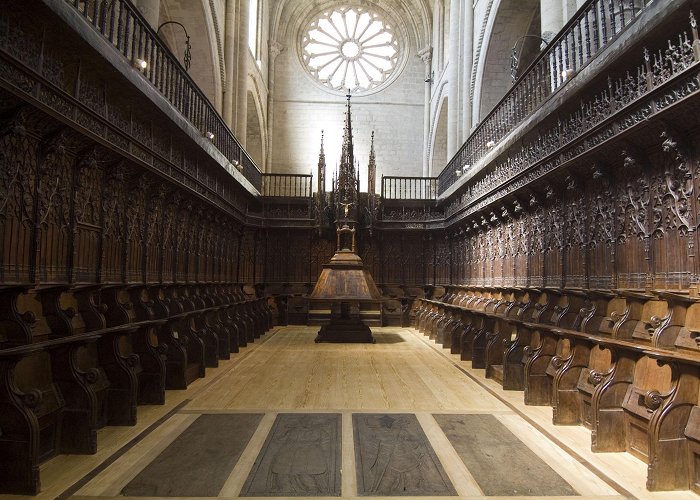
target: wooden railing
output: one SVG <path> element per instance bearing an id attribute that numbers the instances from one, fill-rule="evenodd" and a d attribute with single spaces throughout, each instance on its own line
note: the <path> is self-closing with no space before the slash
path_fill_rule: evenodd
<path id="1" fill-rule="evenodd" d="M 434 200 L 438 192 L 438 179 L 434 177 L 408 177 L 382 176 L 382 182 L 381 195 L 382 199 L 417 200 Z"/>
<path id="2" fill-rule="evenodd" d="M 79 12 L 89 24 L 108 40 L 134 66 L 142 72 L 144 77 L 193 125 L 201 132 L 203 136 L 209 139 L 234 166 L 240 166 L 240 171 L 256 189 L 260 190 L 262 182 L 262 173 L 237 140 L 233 133 L 208 99 L 188 74 L 186 70 L 149 25 L 130 0 L 64 0 Z"/>
<path id="3" fill-rule="evenodd" d="M 263 174 L 262 179 L 262 195 L 270 197 L 293 197 L 308 198 L 312 197 L 313 191 L 313 176 L 306 174 Z"/>
<path id="4" fill-rule="evenodd" d="M 444 192 L 457 181 L 464 168 L 476 164 L 491 149 L 528 116 L 594 58 L 624 29 L 634 22 L 640 11 L 650 4 L 652 0 L 588 0 L 516 81 L 511 89 L 482 121 L 439 175 L 439 195 Z"/>

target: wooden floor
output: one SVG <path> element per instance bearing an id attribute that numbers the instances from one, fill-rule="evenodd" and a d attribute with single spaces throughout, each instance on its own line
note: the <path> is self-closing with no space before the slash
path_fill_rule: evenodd
<path id="1" fill-rule="evenodd" d="M 698 498 L 688 492 L 650 493 L 645 490 L 646 464 L 625 453 L 590 453 L 590 432 L 582 427 L 552 426 L 550 407 L 525 407 L 522 392 L 505 392 L 497 384 L 483 378 L 483 370 L 472 370 L 469 362 L 463 362 L 411 328 L 373 328 L 377 344 L 313 344 L 317 327 L 284 327 L 275 329 L 215 369 L 207 369 L 207 376 L 194 382 L 186 391 L 168 391 L 166 406 L 140 407 L 136 427 L 108 427 L 98 433 L 98 454 L 91 456 L 58 456 L 42 466 L 42 493 L 37 498 L 97 498 L 120 497 L 122 490 L 202 414 L 227 413 L 255 413 L 263 415 L 251 438 L 217 496 L 238 497 L 279 413 L 337 413 L 342 415 L 341 478 L 342 498 L 358 497 L 352 415 L 360 413 L 414 413 L 459 498 L 482 497 L 482 491 L 433 416 L 437 414 L 490 414 L 507 427 L 532 451 L 554 470 L 581 496 L 592 498 Z"/>

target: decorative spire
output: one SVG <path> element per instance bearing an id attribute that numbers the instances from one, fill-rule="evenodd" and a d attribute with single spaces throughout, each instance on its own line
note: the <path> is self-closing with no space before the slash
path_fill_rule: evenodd
<path id="1" fill-rule="evenodd" d="M 348 89 L 344 133 L 343 143 L 341 157 L 340 170 L 338 174 L 338 187 L 337 210 L 338 218 L 354 219 L 357 207 L 357 188 L 352 129 L 351 106 L 350 102 L 351 96 L 350 89 Z"/>
<path id="2" fill-rule="evenodd" d="M 320 195 L 325 192 L 325 182 L 326 164 L 324 148 L 324 132 L 322 129 L 321 134 L 321 143 L 318 164 L 317 176 L 318 180 L 318 184 L 317 193 Z"/>
<path id="3" fill-rule="evenodd" d="M 341 164 L 346 163 L 352 167 L 354 166 L 354 152 L 352 128 L 351 117 L 351 102 L 350 104 L 351 96 L 350 89 L 348 89 L 348 94 L 346 94 L 347 101 L 346 108 L 343 143 L 342 150 Z"/>
<path id="4" fill-rule="evenodd" d="M 368 192 L 372 197 L 376 192 L 375 187 L 376 177 L 376 166 L 374 144 L 374 131 L 372 131 L 371 136 L 371 143 L 369 156 L 368 171 Z"/>

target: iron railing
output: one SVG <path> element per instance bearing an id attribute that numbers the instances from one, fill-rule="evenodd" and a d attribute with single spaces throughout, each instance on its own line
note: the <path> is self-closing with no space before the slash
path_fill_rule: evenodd
<path id="1" fill-rule="evenodd" d="M 588 0 L 523 73 L 501 100 L 481 122 L 439 175 L 439 194 L 443 193 L 456 182 L 461 173 L 478 162 L 492 148 L 554 93 L 603 50 L 621 31 L 632 23 L 638 15 L 652 0 Z"/>
<path id="2" fill-rule="evenodd" d="M 254 187 L 260 191 L 262 182 L 262 174 L 208 99 L 188 74 L 172 52 L 168 49 L 130 0 L 64 0 L 76 9 L 88 23 L 109 41 L 126 59 L 130 61 L 157 90 L 232 163 L 236 166 Z"/>
<path id="3" fill-rule="evenodd" d="M 438 180 L 434 177 L 412 177 L 382 176 L 382 180 L 381 195 L 382 199 L 419 200 L 432 200 L 436 199 L 438 191 Z"/>
<path id="4" fill-rule="evenodd" d="M 310 198 L 313 196 L 313 176 L 306 174 L 263 174 L 262 183 L 262 195 L 270 197 L 287 197 Z"/>

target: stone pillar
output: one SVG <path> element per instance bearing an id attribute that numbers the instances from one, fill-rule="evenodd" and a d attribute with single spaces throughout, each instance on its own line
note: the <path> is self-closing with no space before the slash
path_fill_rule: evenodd
<path id="1" fill-rule="evenodd" d="M 566 0 L 540 0 L 541 18 L 541 38 L 549 43 L 564 25 L 564 10 L 563 5 Z M 554 91 L 558 85 L 561 62 L 556 52 L 549 53 L 550 91 Z"/>
<path id="2" fill-rule="evenodd" d="M 463 67 L 462 78 L 462 105 L 461 141 L 462 145 L 469 137 L 472 126 L 472 101 L 470 94 L 472 77 L 473 57 L 474 23 L 474 17 L 473 4 L 472 0 L 466 0 L 463 10 L 461 32 L 463 37 L 461 62 Z"/>
<path id="3" fill-rule="evenodd" d="M 160 0 L 135 0 L 134 3 L 138 10 L 144 17 L 151 27 L 155 30 L 157 30 L 159 21 L 160 7 Z"/>
<path id="4" fill-rule="evenodd" d="M 248 42 L 249 30 L 249 0 L 239 0 L 239 9 L 237 23 L 238 34 L 237 47 L 237 67 L 236 98 L 235 135 L 242 146 L 245 148 L 247 127 L 247 90 L 248 72 L 249 50 Z"/>
<path id="5" fill-rule="evenodd" d="M 560 31 L 564 24 L 563 2 L 567 0 L 540 0 L 541 24 L 541 37 L 548 42 Z"/>
<path id="6" fill-rule="evenodd" d="M 235 83 L 236 67 L 236 60 L 235 56 L 236 46 L 236 6 L 237 0 L 226 0 L 225 6 L 224 49 L 225 78 L 223 100 L 223 118 L 225 122 L 231 130 L 235 130 L 234 112 L 236 81 Z"/>
<path id="7" fill-rule="evenodd" d="M 431 72 L 432 62 L 432 47 L 429 46 L 419 50 L 418 55 L 422 60 L 425 65 L 425 79 L 424 102 L 424 132 L 423 143 L 424 147 L 423 162 L 423 176 L 426 177 L 430 176 L 430 158 L 429 156 L 430 146 L 429 142 L 430 138 L 430 121 L 431 109 L 430 105 L 432 86 Z"/>
<path id="8" fill-rule="evenodd" d="M 460 131 L 461 120 L 460 113 L 461 106 L 460 91 L 460 70 L 461 66 L 459 58 L 460 54 L 461 33 L 460 24 L 461 9 L 460 8 L 460 0 L 451 0 L 449 10 L 449 42 L 448 65 L 448 112 L 447 135 L 447 151 L 448 161 L 455 154 L 461 144 L 460 141 L 461 136 Z"/>
<path id="9" fill-rule="evenodd" d="M 272 164 L 272 149 L 274 122 L 273 118 L 274 108 L 275 67 L 276 59 L 285 47 L 275 40 L 269 42 L 268 73 L 268 88 L 267 111 L 267 146 L 266 163 L 264 167 L 264 172 L 270 172 Z"/>

